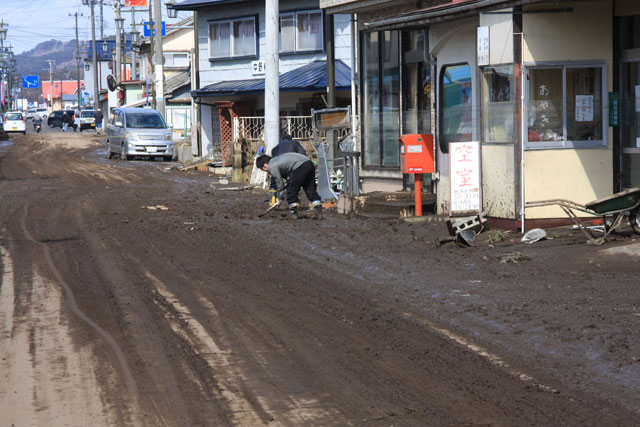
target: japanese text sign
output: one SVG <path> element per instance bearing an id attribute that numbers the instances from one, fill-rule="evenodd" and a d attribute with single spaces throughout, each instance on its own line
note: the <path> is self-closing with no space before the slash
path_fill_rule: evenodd
<path id="1" fill-rule="evenodd" d="M 449 151 L 450 163 L 450 213 L 451 215 L 481 211 L 481 175 L 480 152 L 480 145 L 478 141 L 472 142 L 462 142 L 450 143 Z"/>

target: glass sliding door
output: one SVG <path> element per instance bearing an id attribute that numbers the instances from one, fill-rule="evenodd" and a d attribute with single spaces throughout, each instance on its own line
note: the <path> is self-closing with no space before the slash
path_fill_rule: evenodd
<path id="1" fill-rule="evenodd" d="M 399 135 L 400 89 L 399 38 L 398 31 L 383 31 L 363 34 L 363 49 L 362 70 L 363 98 L 362 102 L 363 122 L 363 157 L 364 166 L 393 169 L 397 169 L 399 165 L 399 146 L 398 141 Z"/>
<path id="2" fill-rule="evenodd" d="M 620 124 L 621 152 L 621 177 L 623 189 L 638 186 L 640 186 L 640 57 L 621 64 L 620 108 L 621 120 Z"/>
<path id="3" fill-rule="evenodd" d="M 426 35 L 424 29 L 415 31 L 406 31 L 402 33 L 403 65 L 402 74 L 403 78 L 402 117 L 402 134 L 431 134 L 431 64 L 427 57 L 426 50 Z"/>

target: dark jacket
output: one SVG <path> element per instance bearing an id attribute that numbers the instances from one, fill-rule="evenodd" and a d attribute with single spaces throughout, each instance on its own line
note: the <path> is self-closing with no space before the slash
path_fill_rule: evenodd
<path id="1" fill-rule="evenodd" d="M 292 140 L 288 139 L 282 139 L 278 145 L 272 149 L 271 154 L 272 158 L 276 157 L 285 153 L 298 153 L 306 156 L 306 150 L 302 146 L 299 141 Z M 271 173 L 270 190 L 277 190 L 277 185 L 276 180 Z"/>
<path id="2" fill-rule="evenodd" d="M 63 113 L 62 120 L 61 118 L 62 123 L 67 123 L 67 125 L 71 121 L 69 116 L 65 113 L 64 115 Z"/>

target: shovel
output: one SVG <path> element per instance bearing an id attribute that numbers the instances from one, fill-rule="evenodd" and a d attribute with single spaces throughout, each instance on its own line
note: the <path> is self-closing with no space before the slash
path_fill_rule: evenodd
<path id="1" fill-rule="evenodd" d="M 271 205 L 266 211 L 259 215 L 258 214 L 258 218 L 260 218 L 264 216 L 268 213 L 274 209 L 278 206 L 277 202 L 276 204 Z"/>

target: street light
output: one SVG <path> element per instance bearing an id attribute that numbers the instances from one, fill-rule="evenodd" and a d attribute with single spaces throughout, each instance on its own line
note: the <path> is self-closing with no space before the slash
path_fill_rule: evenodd
<path id="1" fill-rule="evenodd" d="M 172 7 L 177 3 L 175 0 L 169 0 L 165 3 L 167 11 L 167 14 L 169 18 L 173 19 L 177 18 L 178 11 Z"/>
<path id="2" fill-rule="evenodd" d="M 85 71 L 89 72 L 91 68 L 91 60 L 89 58 L 85 58 L 84 61 L 84 65 Z"/>
<path id="3" fill-rule="evenodd" d="M 109 48 L 107 40 L 105 40 L 107 39 L 103 40 L 102 46 L 103 52 L 107 52 L 108 50 L 108 46 Z"/>
<path id="4" fill-rule="evenodd" d="M 124 22 L 125 19 L 121 17 L 116 17 L 115 20 L 116 29 L 119 31 L 123 30 Z"/>

